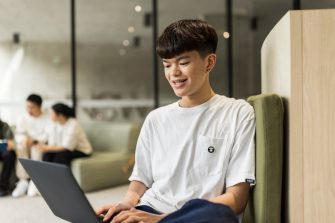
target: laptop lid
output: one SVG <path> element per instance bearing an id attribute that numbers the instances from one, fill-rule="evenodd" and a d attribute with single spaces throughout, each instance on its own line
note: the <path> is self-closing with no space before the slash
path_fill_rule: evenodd
<path id="1" fill-rule="evenodd" d="M 95 213 L 84 193 L 73 176 L 69 167 L 64 165 L 52 163 L 19 158 L 20 162 L 31 178 L 51 210 L 58 217 L 74 223 L 101 223 L 101 222 Z"/>

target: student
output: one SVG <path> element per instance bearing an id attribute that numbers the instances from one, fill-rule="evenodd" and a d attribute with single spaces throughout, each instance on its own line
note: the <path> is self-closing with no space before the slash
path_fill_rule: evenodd
<path id="1" fill-rule="evenodd" d="M 92 148 L 83 130 L 76 119 L 74 117 L 72 109 L 68 106 L 61 103 L 59 103 L 52 106 L 51 113 L 51 118 L 54 123 L 50 127 L 48 130 L 48 144 L 40 144 L 36 146 L 43 154 L 43 161 L 53 162 L 58 163 L 64 164 L 70 166 L 71 161 L 76 158 L 89 156 L 92 152 Z"/>
<path id="2" fill-rule="evenodd" d="M 10 177 L 13 170 L 14 170 L 16 158 L 16 154 L 14 150 L 14 135 L 8 124 L 0 120 L 0 134 L 1 146 L 6 148 L 0 150 L 0 159 L 3 163 L 2 168 L 0 179 L 0 197 L 5 196 L 9 194 L 10 186 Z"/>
<path id="3" fill-rule="evenodd" d="M 237 222 L 247 203 L 250 186 L 255 183 L 254 170 L 254 141 L 255 125 L 253 108 L 244 100 L 237 100 L 216 94 L 210 84 L 209 75 L 216 62 L 217 35 L 214 29 L 204 21 L 196 20 L 180 20 L 167 27 L 159 38 L 157 44 L 157 53 L 162 59 L 164 67 L 165 77 L 180 100 L 172 104 L 154 110 L 147 117 L 144 123 L 137 143 L 135 165 L 130 179 L 131 183 L 124 199 L 118 203 L 105 205 L 95 213 L 99 215 L 108 211 L 105 215 L 104 221 L 116 223 L 123 222 L 134 222 L 149 223 L 153 222 L 170 223 L 190 222 L 195 223 Z"/>
<path id="4" fill-rule="evenodd" d="M 42 160 L 42 155 L 36 148 L 37 143 L 44 143 L 46 140 L 46 130 L 48 123 L 48 118 L 47 114 L 42 111 L 42 105 L 43 101 L 40 95 L 34 94 L 30 94 L 26 100 L 26 109 L 27 113 L 19 118 L 16 128 L 16 133 L 17 149 L 16 151 L 18 158 L 24 158 L 36 160 Z M 39 193 L 33 182 L 29 180 L 29 176 L 19 162 L 17 162 L 17 167 L 16 173 L 19 180 L 14 191 L 12 192 L 12 196 L 16 198 L 20 197 L 26 194 L 26 192 L 28 196 L 35 196 Z"/>

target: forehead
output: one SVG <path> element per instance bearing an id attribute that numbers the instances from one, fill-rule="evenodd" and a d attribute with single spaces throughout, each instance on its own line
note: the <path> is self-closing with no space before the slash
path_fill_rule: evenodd
<path id="1" fill-rule="evenodd" d="M 164 58 L 162 59 L 163 63 L 168 63 L 177 62 L 184 59 L 191 59 L 195 58 L 200 55 L 199 54 L 197 51 L 191 51 L 187 52 L 177 55 L 174 57 L 167 59 Z"/>
<path id="2" fill-rule="evenodd" d="M 26 101 L 26 105 L 29 107 L 40 107 L 38 105 L 33 102 L 29 101 Z"/>

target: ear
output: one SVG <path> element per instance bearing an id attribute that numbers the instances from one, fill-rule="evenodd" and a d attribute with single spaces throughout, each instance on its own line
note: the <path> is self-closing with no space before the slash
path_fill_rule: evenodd
<path id="1" fill-rule="evenodd" d="M 216 54 L 209 54 L 207 57 L 207 61 L 206 72 L 210 72 L 212 70 L 216 63 Z"/>

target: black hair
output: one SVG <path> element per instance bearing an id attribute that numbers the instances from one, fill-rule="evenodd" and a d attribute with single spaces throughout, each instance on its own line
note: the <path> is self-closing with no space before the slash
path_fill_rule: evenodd
<path id="1" fill-rule="evenodd" d="M 71 108 L 65 104 L 61 103 L 57 103 L 52 106 L 52 110 L 58 115 L 62 115 L 66 117 L 67 118 L 74 117 L 74 112 L 72 108 Z"/>
<path id="2" fill-rule="evenodd" d="M 198 51 L 201 56 L 203 57 L 216 52 L 217 45 L 218 41 L 218 37 L 216 32 L 214 28 L 206 22 L 201 20 L 195 19 L 186 19 L 184 20 L 180 20 L 171 24 L 166 28 L 158 39 L 157 42 L 156 52 L 161 58 L 168 59 L 186 52 L 194 50 Z"/>
<path id="3" fill-rule="evenodd" d="M 42 105 L 42 103 L 43 101 L 40 95 L 34 94 L 32 94 L 28 96 L 26 100 L 27 101 L 31 102 L 39 106 L 40 108 Z"/>

